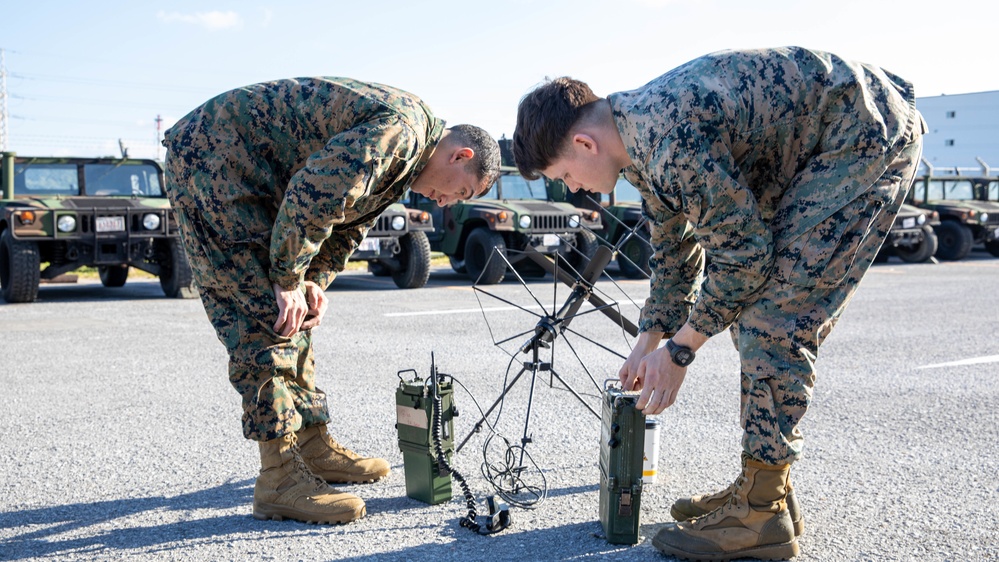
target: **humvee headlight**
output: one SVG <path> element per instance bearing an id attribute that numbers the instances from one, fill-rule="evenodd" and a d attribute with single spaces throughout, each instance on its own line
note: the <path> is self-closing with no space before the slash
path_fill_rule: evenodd
<path id="1" fill-rule="evenodd" d="M 430 215 L 428 212 L 424 211 L 420 214 L 419 218 L 419 222 L 424 223 L 426 223 L 430 221 Z"/>
<path id="2" fill-rule="evenodd" d="M 27 210 L 25 211 L 21 211 L 18 215 L 20 222 L 24 225 L 30 225 L 34 223 L 36 218 L 35 211 Z"/>
<path id="3" fill-rule="evenodd" d="M 920 214 L 917 218 L 916 223 L 917 221 L 917 224 L 921 226 L 921 225 L 925 224 L 926 220 L 926 216 L 924 214 Z"/>
<path id="4" fill-rule="evenodd" d="M 394 230 L 403 230 L 406 225 L 406 221 L 404 217 L 399 215 L 392 218 L 391 223 L 391 228 Z"/>
<path id="5" fill-rule="evenodd" d="M 571 228 L 575 228 L 579 227 L 580 223 L 580 216 L 578 215 L 571 215 L 568 220 L 568 226 Z"/>
<path id="6" fill-rule="evenodd" d="M 505 222 L 509 217 L 508 213 L 505 211 L 500 211 L 498 214 L 498 218 L 499 222 Z"/>
<path id="7" fill-rule="evenodd" d="M 531 217 L 528 215 L 522 215 L 519 219 L 519 226 L 524 229 L 530 228 L 531 224 Z"/>
<path id="8" fill-rule="evenodd" d="M 985 212 L 982 212 L 979 216 L 979 221 L 982 225 L 983 224 L 987 223 L 989 218 L 989 214 Z"/>
<path id="9" fill-rule="evenodd" d="M 598 220 L 599 216 L 599 212 L 594 210 L 590 213 L 589 220 L 594 222 Z"/>
<path id="10" fill-rule="evenodd" d="M 153 213 L 149 213 L 144 215 L 142 223 L 144 228 L 151 231 L 156 230 L 160 227 L 161 220 L 158 214 Z"/>
<path id="11" fill-rule="evenodd" d="M 57 224 L 57 229 L 62 232 L 67 233 L 75 231 L 77 226 L 77 222 L 75 217 L 70 215 L 63 215 L 58 219 Z"/>

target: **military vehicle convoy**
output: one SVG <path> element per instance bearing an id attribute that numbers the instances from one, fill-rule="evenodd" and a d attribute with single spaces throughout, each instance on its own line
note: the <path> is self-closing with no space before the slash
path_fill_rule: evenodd
<path id="1" fill-rule="evenodd" d="M 135 268 L 159 277 L 164 294 L 173 298 L 191 298 L 197 296 L 190 267 L 180 239 L 176 220 L 164 191 L 163 167 L 155 160 L 120 158 L 84 158 L 18 157 L 14 152 L 2 152 L 0 156 L 0 288 L 6 302 L 23 303 L 36 301 L 41 279 L 49 280 L 84 266 L 95 266 L 105 287 L 122 287 L 127 281 L 129 268 Z"/>
<path id="2" fill-rule="evenodd" d="M 409 209 L 398 203 L 392 205 L 381 214 L 376 224 L 369 231 L 356 250 L 350 257 L 350 261 L 367 261 L 368 271 L 377 276 L 391 276 L 398 288 L 419 288 L 425 286 L 429 277 L 431 258 L 431 251 L 427 233 L 433 231 L 433 220 L 428 212 L 415 209 Z"/>
<path id="3" fill-rule="evenodd" d="M 994 256 L 999 257 L 999 178 L 990 177 L 940 176 L 927 175 L 916 178 L 910 191 L 909 202 L 918 207 L 939 213 L 940 224 L 934 228 L 940 244 L 935 257 L 946 260 L 962 260 L 969 254 L 975 245 L 982 245 Z"/>
<path id="4" fill-rule="evenodd" d="M 446 254 L 454 270 L 481 284 L 493 284 L 502 281 L 508 269 L 502 259 L 489 259 L 496 248 L 520 273 L 528 275 L 545 274 L 522 253 L 531 248 L 548 255 L 557 252 L 579 271 L 599 247 L 591 229 L 600 228 L 600 215 L 597 211 L 581 209 L 568 203 L 552 201 L 545 180 L 525 180 L 514 167 L 503 166 L 500 177 L 487 194 L 477 199 L 462 202 L 443 208 L 424 196 L 411 192 L 406 206 L 428 212 L 432 216 L 434 229 L 428 236 L 431 249 Z"/>

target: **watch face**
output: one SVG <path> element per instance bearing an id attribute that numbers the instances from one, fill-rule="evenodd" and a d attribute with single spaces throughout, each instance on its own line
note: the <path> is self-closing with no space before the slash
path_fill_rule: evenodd
<path id="1" fill-rule="evenodd" d="M 676 352 L 675 357 L 677 363 L 681 366 L 686 366 L 690 364 L 693 359 L 693 353 L 685 349 L 681 349 Z"/>

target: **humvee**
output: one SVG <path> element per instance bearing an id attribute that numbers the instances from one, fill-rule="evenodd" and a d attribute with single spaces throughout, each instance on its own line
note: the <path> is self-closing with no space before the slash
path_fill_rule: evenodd
<path id="1" fill-rule="evenodd" d="M 368 232 L 357 249 L 350 257 L 350 261 L 366 261 L 369 272 L 377 276 L 391 276 L 398 288 L 417 288 L 425 286 L 429 277 L 431 253 L 427 232 L 433 232 L 433 220 L 428 212 L 408 208 L 397 203 L 392 205 L 380 215 L 377 222 Z"/>
<path id="2" fill-rule="evenodd" d="M 924 209 L 903 203 L 900 208 L 892 227 L 875 261 L 886 262 L 891 255 L 895 255 L 904 261 L 911 263 L 921 263 L 930 259 L 938 250 L 938 239 L 933 229 L 940 224 L 938 212 Z"/>
<path id="3" fill-rule="evenodd" d="M 965 258 L 976 244 L 983 244 L 992 255 L 999 257 L 999 178 L 955 176 L 939 176 L 925 175 L 916 178 L 910 191 L 909 202 L 915 206 L 938 212 L 941 223 L 934 229 L 940 243 L 936 255 L 939 259 L 958 260 Z"/>
<path id="4" fill-rule="evenodd" d="M 630 237 L 620 245 L 615 259 L 623 276 L 634 279 L 650 277 L 649 260 L 653 253 L 648 222 L 640 222 L 642 218 L 642 198 L 637 189 L 621 176 L 610 194 L 591 193 L 580 191 L 573 193 L 568 190 L 561 181 L 552 181 L 555 200 L 567 201 L 578 207 L 590 210 L 598 210 L 601 214 L 601 223 L 593 230 L 599 242 L 612 248 L 617 247 L 624 236 Z"/>
<path id="5" fill-rule="evenodd" d="M 507 271 L 506 263 L 499 259 L 489 259 L 495 248 L 499 249 L 516 269 L 528 275 L 545 274 L 522 252 L 532 248 L 547 255 L 557 252 L 579 271 L 597 250 L 598 243 L 591 230 L 600 226 L 600 215 L 597 211 L 581 209 L 567 203 L 552 201 L 545 180 L 528 180 L 521 176 L 514 167 L 502 166 L 500 178 L 482 198 L 460 202 L 443 209 L 430 199 L 411 191 L 407 206 L 431 213 L 435 230 L 428 234 L 431 249 L 446 254 L 453 269 L 482 284 L 500 283 Z"/>
<path id="6" fill-rule="evenodd" d="M 21 157 L 12 152 L 2 152 L 0 156 L 0 287 L 5 300 L 12 303 L 36 301 L 41 279 L 50 280 L 84 266 L 95 266 L 105 287 L 122 287 L 127 281 L 129 268 L 133 267 L 159 277 L 162 290 L 170 298 L 192 298 L 197 296 L 190 267 L 180 239 L 176 220 L 164 191 L 164 172 L 160 163 L 150 159 L 106 158 Z"/>

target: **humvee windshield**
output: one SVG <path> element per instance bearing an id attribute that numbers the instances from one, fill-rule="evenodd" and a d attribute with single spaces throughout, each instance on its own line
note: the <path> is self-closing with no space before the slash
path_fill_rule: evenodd
<path id="1" fill-rule="evenodd" d="M 164 196 L 157 168 L 150 164 L 87 164 L 83 166 L 86 191 L 85 195 L 96 196 L 129 196 L 160 197 Z M 14 185 L 16 194 L 41 197 L 60 196 L 77 196 L 81 194 L 77 164 L 59 164 L 17 163 L 14 167 Z"/>
<path id="2" fill-rule="evenodd" d="M 530 199 L 547 200 L 547 195 L 544 180 L 540 178 L 536 180 L 528 180 L 517 174 L 505 174 L 500 177 L 499 181 L 502 185 L 502 198 L 518 200 Z M 494 183 L 490 190 L 483 198 L 497 198 L 497 184 Z"/>
<path id="3" fill-rule="evenodd" d="M 133 196 L 156 197 L 163 196 L 157 169 L 153 165 L 133 164 L 124 165 L 104 164 L 89 164 L 84 166 L 85 183 L 87 194 L 94 196 Z"/>
<path id="4" fill-rule="evenodd" d="M 974 200 L 974 195 L 973 182 L 965 180 L 929 180 L 927 200 Z"/>
<path id="5" fill-rule="evenodd" d="M 14 189 L 16 195 L 46 196 L 72 196 L 80 194 L 77 166 L 73 164 L 14 164 Z"/>

